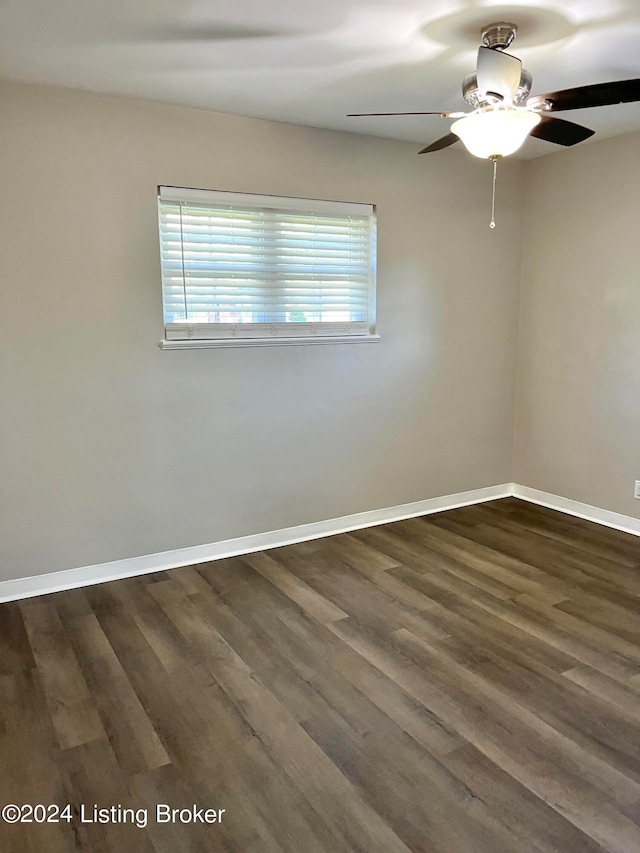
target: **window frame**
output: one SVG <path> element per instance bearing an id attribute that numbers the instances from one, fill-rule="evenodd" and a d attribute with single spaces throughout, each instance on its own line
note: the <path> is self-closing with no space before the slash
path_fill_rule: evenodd
<path id="1" fill-rule="evenodd" d="M 257 346 L 376 342 L 380 339 L 375 330 L 376 294 L 376 207 L 371 204 L 187 188 L 162 185 L 157 187 L 163 313 L 165 334 L 159 346 L 163 349 L 205 348 L 227 346 Z M 301 323 L 288 319 L 283 322 L 190 322 L 186 319 L 167 323 L 167 279 L 177 279 L 174 259 L 171 269 L 167 248 L 170 238 L 177 235 L 183 257 L 187 231 L 181 221 L 177 232 L 165 224 L 163 229 L 163 213 L 167 222 L 169 207 L 177 206 L 182 217 L 183 207 L 187 206 L 213 210 L 228 209 L 231 216 L 249 214 L 258 223 L 265 217 L 278 229 L 283 227 L 286 217 L 313 228 L 315 217 L 353 220 L 352 224 L 344 227 L 342 235 L 351 249 L 351 240 L 356 239 L 362 260 L 354 273 L 350 258 L 336 274 L 347 282 L 348 294 L 344 309 L 353 311 L 357 303 L 365 319 L 332 321 L 316 320 Z M 278 267 L 284 257 L 276 246 L 259 255 L 266 263 L 272 257 Z M 304 238 L 300 237 L 294 243 L 294 252 L 304 250 L 307 259 L 323 257 L 308 254 L 309 246 L 303 246 Z M 187 291 L 188 279 L 183 262 L 181 277 L 185 295 L 185 314 L 187 314 Z M 261 227 L 249 224 L 249 240 Z M 304 295 L 303 301 L 315 293 L 312 286 Z M 277 271 L 272 290 L 278 292 Z M 357 238 L 351 235 L 353 230 L 362 232 Z M 223 247 L 222 243 L 212 242 L 207 245 Z M 235 270 L 226 276 L 234 278 Z M 321 285 L 317 292 L 323 293 Z"/>

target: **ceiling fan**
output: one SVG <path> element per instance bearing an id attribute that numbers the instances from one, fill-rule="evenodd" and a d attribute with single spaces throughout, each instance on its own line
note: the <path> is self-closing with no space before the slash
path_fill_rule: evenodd
<path id="1" fill-rule="evenodd" d="M 533 78 L 518 58 L 505 52 L 516 38 L 517 25 L 499 21 L 482 29 L 483 46 L 479 46 L 476 71 L 463 79 L 462 95 L 473 110 L 467 112 L 419 112 L 350 114 L 350 117 L 370 116 L 433 115 L 455 119 L 449 133 L 422 149 L 419 153 L 429 153 L 446 148 L 461 140 L 470 153 L 478 157 L 494 160 L 512 154 L 519 149 L 528 136 L 565 146 L 575 145 L 592 136 L 594 131 L 581 125 L 548 115 L 555 112 L 640 101 L 640 79 L 635 79 L 583 86 L 529 97 Z"/>

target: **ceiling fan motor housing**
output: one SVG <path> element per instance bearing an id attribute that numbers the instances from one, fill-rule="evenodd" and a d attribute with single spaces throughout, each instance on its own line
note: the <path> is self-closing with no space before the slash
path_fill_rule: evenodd
<path id="1" fill-rule="evenodd" d="M 492 102 L 487 99 L 479 90 L 477 80 L 477 75 L 475 72 L 465 77 L 462 84 L 462 93 L 465 100 L 475 109 L 491 105 Z M 513 97 L 513 105 L 518 105 L 526 101 L 531 91 L 532 81 L 532 75 L 526 69 L 522 68 L 519 86 Z"/>

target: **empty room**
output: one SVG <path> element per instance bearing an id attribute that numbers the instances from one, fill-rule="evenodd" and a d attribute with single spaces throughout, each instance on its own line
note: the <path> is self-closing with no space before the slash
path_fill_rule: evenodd
<path id="1" fill-rule="evenodd" d="M 243 3 L 8 0 L 0 5 L 0 316 L 0 853 L 640 853 L 640 8 L 636 0 L 546 0 L 540 5 L 414 0 Z"/>

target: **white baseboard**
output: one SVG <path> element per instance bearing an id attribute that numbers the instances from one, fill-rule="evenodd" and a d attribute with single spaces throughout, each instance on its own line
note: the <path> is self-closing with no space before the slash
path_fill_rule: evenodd
<path id="1" fill-rule="evenodd" d="M 555 495 L 517 484 L 512 484 L 512 496 L 559 511 L 638 536 L 640 536 L 640 519 L 607 510 L 567 498 Z"/>
<path id="2" fill-rule="evenodd" d="M 88 566 L 0 582 L 0 602 L 6 602 L 105 582 L 254 552 L 324 537 L 377 525 L 511 496 L 635 535 L 640 536 L 640 519 L 634 518 L 517 484 L 508 483 L 391 507 L 367 511 L 337 518 L 207 544 Z"/>
<path id="3" fill-rule="evenodd" d="M 332 519 L 222 541 L 99 564 L 0 582 L 0 602 L 6 602 L 100 583 L 240 555 L 318 538 L 505 497 L 512 495 L 512 484 L 508 483 L 391 507 L 367 511 Z"/>

